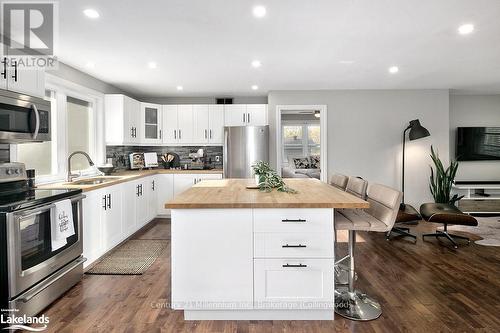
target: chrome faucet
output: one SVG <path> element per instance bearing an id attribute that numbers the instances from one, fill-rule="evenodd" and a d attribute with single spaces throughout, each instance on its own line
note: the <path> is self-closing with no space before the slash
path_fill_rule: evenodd
<path id="1" fill-rule="evenodd" d="M 87 159 L 90 166 L 94 166 L 94 163 L 90 157 L 86 152 L 82 151 L 75 151 L 69 155 L 67 165 L 67 181 L 70 182 L 79 175 L 75 174 L 72 174 L 71 171 L 71 159 L 74 155 L 79 154 L 80 154 L 84 155 Z"/>

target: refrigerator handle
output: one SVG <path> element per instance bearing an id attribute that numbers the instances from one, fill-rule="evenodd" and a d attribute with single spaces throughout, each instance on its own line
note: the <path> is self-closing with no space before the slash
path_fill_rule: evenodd
<path id="1" fill-rule="evenodd" d="M 227 174 L 229 169 L 228 164 L 228 132 L 225 128 L 224 132 L 224 136 L 223 155 L 223 178 L 228 178 L 228 174 Z"/>

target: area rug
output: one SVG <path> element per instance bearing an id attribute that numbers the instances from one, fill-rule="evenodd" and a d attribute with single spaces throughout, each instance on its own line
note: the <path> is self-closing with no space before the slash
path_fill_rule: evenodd
<path id="1" fill-rule="evenodd" d="M 478 222 L 478 226 L 465 226 L 457 225 L 449 226 L 447 230 L 459 231 L 471 233 L 479 236 L 484 239 L 475 241 L 475 243 L 479 245 L 490 246 L 500 246 L 500 217 L 493 217 L 485 218 L 477 217 Z M 442 226 L 440 229 L 442 230 Z"/>
<path id="2" fill-rule="evenodd" d="M 164 240 L 150 240 L 132 239 L 134 240 L 129 240 L 105 256 L 102 260 L 89 270 L 85 274 L 106 275 L 141 275 L 152 265 L 166 247 L 167 247 L 168 241 Z"/>

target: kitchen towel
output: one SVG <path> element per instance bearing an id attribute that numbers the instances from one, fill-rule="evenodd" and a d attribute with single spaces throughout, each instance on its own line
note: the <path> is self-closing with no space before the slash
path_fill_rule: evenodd
<path id="1" fill-rule="evenodd" d="M 73 218 L 72 209 L 72 205 L 71 200 L 63 200 L 55 203 L 51 211 L 51 245 L 52 251 L 55 251 L 67 244 L 67 238 L 75 234 Z"/>

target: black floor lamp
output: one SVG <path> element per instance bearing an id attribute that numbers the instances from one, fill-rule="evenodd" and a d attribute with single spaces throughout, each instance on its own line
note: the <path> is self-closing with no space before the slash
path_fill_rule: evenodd
<path id="1" fill-rule="evenodd" d="M 405 210 L 405 201 L 404 197 L 405 185 L 405 152 L 406 134 L 409 130 L 408 139 L 411 141 L 426 137 L 430 135 L 429 131 L 421 125 L 419 120 L 418 119 L 410 121 L 409 125 L 403 132 L 403 137 L 402 166 L 402 194 L 403 192 L 401 207 L 400 205 L 400 210 Z"/>

